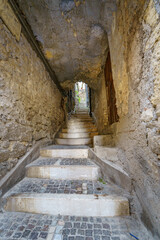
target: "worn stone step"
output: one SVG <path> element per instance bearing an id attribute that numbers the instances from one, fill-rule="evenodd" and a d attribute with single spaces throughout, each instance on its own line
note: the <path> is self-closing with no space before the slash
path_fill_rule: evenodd
<path id="1" fill-rule="evenodd" d="M 59 138 L 90 138 L 94 136 L 98 135 L 98 132 L 94 132 L 88 133 L 90 132 L 86 133 L 59 133 Z"/>
<path id="2" fill-rule="evenodd" d="M 56 138 L 55 141 L 56 144 L 65 145 L 88 145 L 92 144 L 92 138 L 75 138 L 77 139 L 73 138 L 62 139 L 60 138 Z"/>
<path id="3" fill-rule="evenodd" d="M 70 122 L 70 121 L 65 125 L 68 127 L 74 127 L 72 128 L 77 127 L 75 128 L 79 127 L 77 128 L 84 127 L 95 127 L 95 124 L 91 122 L 76 122 L 78 121 L 74 122 Z"/>
<path id="4" fill-rule="evenodd" d="M 73 115 L 72 116 L 72 117 L 85 118 L 92 118 L 88 115 L 90 114 L 75 114 Z"/>
<path id="5" fill-rule="evenodd" d="M 6 211 L 21 212 L 35 213 L 48 214 L 59 215 L 57 214 L 63 215 L 67 215 L 72 216 L 74 212 L 74 216 L 90 216 L 94 217 L 96 216 L 100 217 L 102 216 L 106 217 L 123 216 L 129 215 L 129 206 L 128 199 L 123 197 L 113 196 L 99 196 L 80 194 L 36 194 L 21 194 L 16 196 L 12 196 L 8 198 L 7 202 L 4 208 Z"/>
<path id="6" fill-rule="evenodd" d="M 49 158 L 40 158 L 38 159 L 32 163 L 26 166 L 26 176 L 32 178 L 43 178 L 47 179 L 64 180 L 97 180 L 100 176 L 100 168 L 88 159 L 75 159 Z"/>
<path id="7" fill-rule="evenodd" d="M 71 118 L 71 119 L 67 121 L 72 122 L 81 122 L 79 123 L 84 122 L 93 122 L 93 119 L 91 118 Z"/>
<path id="8" fill-rule="evenodd" d="M 97 181 L 78 181 L 72 180 L 62 181 L 58 181 L 46 179 L 29 178 L 25 178 L 14 187 L 10 191 L 4 195 L 3 199 L 4 205 L 4 210 L 9 211 L 27 212 L 34 213 L 39 213 L 69 215 L 82 216 L 112 216 L 129 215 L 129 205 L 127 197 L 120 189 L 115 186 L 108 183 L 104 184 Z"/>
<path id="9" fill-rule="evenodd" d="M 84 128 L 85 127 L 81 128 L 71 128 L 67 129 L 69 128 L 64 128 L 62 129 L 62 133 L 83 133 L 90 132 L 88 133 L 93 132 L 97 132 L 97 128 L 95 127 L 91 127 L 93 128 L 88 127 Z"/>
<path id="10" fill-rule="evenodd" d="M 58 158 L 56 157 L 65 158 L 88 158 L 88 148 L 84 146 L 85 147 L 79 146 L 73 146 L 75 147 L 69 146 L 52 145 L 45 148 L 40 149 L 40 155 L 43 157 L 51 157 Z"/>

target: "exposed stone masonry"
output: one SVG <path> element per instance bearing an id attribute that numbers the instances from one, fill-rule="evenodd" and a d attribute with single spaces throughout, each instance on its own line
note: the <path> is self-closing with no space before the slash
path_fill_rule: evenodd
<path id="1" fill-rule="evenodd" d="M 36 1 L 30 0 L 17 0 L 40 44 L 43 51 L 56 73 L 61 84 L 68 89 L 77 81 L 85 81 L 92 89 L 92 112 L 100 134 L 112 133 L 116 147 L 121 153 L 116 163 L 126 171 L 133 181 L 133 187 L 137 201 L 137 212 L 139 216 L 154 235 L 155 239 L 160 237 L 159 223 L 160 209 L 159 193 L 160 189 L 159 181 L 160 177 L 160 72 L 159 64 L 160 52 L 160 5 L 158 0 L 119 0 L 115 1 L 107 0 L 87 0 L 83 1 L 75 0 Z M 0 130 L 0 178 L 15 165 L 19 158 L 37 141 L 44 138 L 51 138 L 63 120 L 62 99 L 58 91 L 46 72 L 42 64 L 21 33 L 20 42 L 17 42 L 1 21 L 0 28 L 1 33 L 0 40 L 0 114 L 1 118 Z M 108 51 L 110 51 L 113 78 L 119 122 L 109 126 L 108 122 L 107 93 L 106 84 L 104 78 L 104 67 Z"/>
<path id="2" fill-rule="evenodd" d="M 64 116 L 64 112 L 62 108 L 62 98 L 54 83 L 53 83 L 40 60 L 36 55 L 27 41 L 22 34 L 19 42 L 16 41 L 9 31 L 0 20 L 0 30 L 1 34 L 0 39 L 0 70 L 1 74 L 0 77 L 0 118 L 1 116 L 0 126 L 0 178 L 16 164 L 19 158 L 23 156 L 32 145 L 38 140 L 46 138 L 51 139 L 63 120 Z"/>

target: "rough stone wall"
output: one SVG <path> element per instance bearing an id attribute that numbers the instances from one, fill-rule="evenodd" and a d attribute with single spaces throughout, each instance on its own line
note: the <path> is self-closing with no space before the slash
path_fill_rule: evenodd
<path id="1" fill-rule="evenodd" d="M 160 219 L 160 167 L 159 157 L 160 153 L 160 91 L 160 69 L 159 65 L 160 53 L 160 5 L 158 1 L 154 0 L 149 1 L 127 0 L 117 1 L 117 10 L 114 15 L 114 20 L 112 24 L 111 34 L 109 36 L 109 43 L 111 54 L 113 77 L 115 86 L 118 112 L 120 119 L 118 124 L 116 124 L 116 145 L 120 147 L 124 152 L 126 156 L 125 161 L 121 163 L 132 178 L 135 191 L 140 202 L 141 206 L 138 210 L 141 218 L 147 226 L 155 235 L 155 239 L 159 239 L 160 233 L 159 225 Z"/>
<path id="2" fill-rule="evenodd" d="M 96 125 L 98 129 L 98 133 L 100 134 L 104 134 L 107 133 L 108 119 L 108 115 L 107 98 L 107 92 L 105 82 L 105 78 L 103 74 L 100 79 L 99 85 L 97 88 L 97 90 L 93 90 L 92 88 L 92 93 L 91 97 L 92 101 L 92 112 Z"/>
<path id="3" fill-rule="evenodd" d="M 99 85 L 99 76 L 103 70 L 102 67 L 105 63 L 106 59 L 106 51 L 108 47 L 106 27 L 108 27 L 109 21 L 107 20 L 111 18 L 111 13 L 115 8 L 115 0 L 56 0 L 52 1 L 48 0 L 45 1 L 41 0 L 17 0 L 28 21 L 31 26 L 34 33 L 41 45 L 45 55 L 53 68 L 60 82 L 64 87 L 68 81 L 68 85 L 73 82 L 82 81 L 93 86 L 91 87 L 97 89 L 97 82 Z"/>
<path id="4" fill-rule="evenodd" d="M 0 178 L 2 178 L 17 162 L 19 158 L 23 156 L 32 145 L 38 140 L 46 138 L 51 139 L 63 120 L 64 116 L 64 112 L 61 105 L 62 103 L 62 98 L 54 83 L 53 83 L 40 60 L 36 55 L 25 38 L 22 33 L 18 43 L 0 19 L 0 95 Z"/>

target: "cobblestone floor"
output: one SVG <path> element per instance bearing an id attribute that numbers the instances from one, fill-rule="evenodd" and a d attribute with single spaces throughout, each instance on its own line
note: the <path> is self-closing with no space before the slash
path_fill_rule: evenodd
<path id="1" fill-rule="evenodd" d="M 86 158 L 87 159 L 78 159 L 62 158 L 39 158 L 27 166 L 33 166 L 50 165 L 56 165 L 54 164 L 63 165 L 81 165 L 88 166 L 93 165 L 93 166 L 95 165 L 91 160 Z"/>
<path id="2" fill-rule="evenodd" d="M 122 195 L 122 189 L 119 188 L 114 185 L 108 183 L 104 184 L 98 181 L 77 180 L 61 180 L 63 181 L 57 180 L 44 179 L 32 178 L 24 178 L 24 179 L 11 189 L 7 194 L 7 196 L 8 196 L 20 193 L 56 193 L 61 194 L 59 193 L 66 194 L 86 194 L 107 195 Z M 123 196 L 129 197 L 125 194 L 127 193 L 123 193 Z"/>
<path id="3" fill-rule="evenodd" d="M 15 213 L 4 213 L 0 215 L 0 240 L 15 240 L 19 239 L 24 240 L 30 239 L 31 240 L 70 240 L 132 240 L 136 239 L 143 240 L 154 240 L 149 234 L 144 227 L 133 218 L 132 217 L 110 218 L 100 218 L 86 217 L 64 216 L 53 216 L 37 214 Z M 130 235 L 133 234 L 136 238 Z"/>
<path id="4" fill-rule="evenodd" d="M 65 159 L 67 158 L 63 159 L 60 163 L 60 165 L 87 165 L 85 166 L 90 165 L 95 165 L 88 159 Z"/>
<path id="5" fill-rule="evenodd" d="M 59 160 L 56 158 L 38 158 L 38 159 L 34 161 L 30 164 L 27 166 L 33 166 L 48 165 L 53 165 Z"/>

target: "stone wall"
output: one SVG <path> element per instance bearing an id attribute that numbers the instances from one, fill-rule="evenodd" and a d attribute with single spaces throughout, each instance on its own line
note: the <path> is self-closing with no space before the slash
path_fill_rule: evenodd
<path id="1" fill-rule="evenodd" d="M 62 108 L 62 99 L 61 95 L 54 84 L 41 61 L 36 55 L 25 38 L 22 33 L 19 43 L 4 25 L 0 19 L 0 100 L 0 179 L 17 163 L 18 159 L 24 155 L 31 146 L 38 140 L 47 138 L 52 139 L 53 135 L 56 131 L 62 122 L 64 117 L 64 112 Z"/>
<path id="2" fill-rule="evenodd" d="M 100 134 L 104 134 L 107 133 L 108 119 L 108 115 L 107 98 L 107 91 L 105 82 L 105 78 L 103 74 L 100 79 L 99 81 L 99 85 L 98 85 L 96 90 L 92 89 L 91 97 L 92 103 L 92 111 L 93 117 L 95 121 L 96 125 L 98 129 L 98 133 Z"/>
<path id="3" fill-rule="evenodd" d="M 159 63 L 160 57 L 160 4 L 156 0 L 147 1 L 128 0 L 124 1 L 117 1 L 117 10 L 114 14 L 114 20 L 112 23 L 111 33 L 108 37 L 111 56 L 113 76 L 116 94 L 118 114 L 120 118 L 119 122 L 116 126 L 116 145 L 120 147 L 124 152 L 126 156 L 125 160 L 122 164 L 133 180 L 134 188 L 140 204 L 138 211 L 139 215 L 146 225 L 154 234 L 157 240 L 156 236 L 160 235 L 159 223 L 160 209 L 160 164 L 159 160 L 160 150 L 160 71 Z"/>

